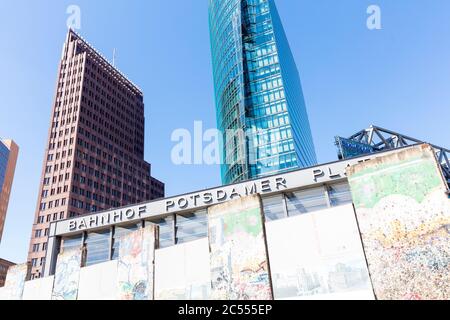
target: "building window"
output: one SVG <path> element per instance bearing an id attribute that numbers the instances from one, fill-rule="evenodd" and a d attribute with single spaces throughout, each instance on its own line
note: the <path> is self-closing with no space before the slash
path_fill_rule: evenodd
<path id="1" fill-rule="evenodd" d="M 176 215 L 176 242 L 177 244 L 191 241 L 203 238 L 207 236 L 207 220 L 206 211 L 197 211 L 199 212 L 184 214 L 180 214 Z"/>
<path id="2" fill-rule="evenodd" d="M 326 193 L 324 187 L 315 188 L 303 190 L 286 194 L 287 206 L 289 216 L 293 216 L 310 212 L 312 212 L 328 208 L 328 201 Z"/>
<path id="3" fill-rule="evenodd" d="M 109 260 L 110 252 L 110 230 L 105 230 L 107 231 L 103 231 L 88 233 L 86 241 L 87 252 L 86 261 L 86 266 L 88 266 L 104 262 Z"/>
<path id="4" fill-rule="evenodd" d="M 75 236 L 63 238 L 62 245 L 63 250 L 69 250 L 75 248 L 81 248 L 82 245 L 83 235 L 81 234 Z"/>
<path id="5" fill-rule="evenodd" d="M 343 182 L 345 183 L 336 184 L 328 186 L 328 190 L 331 206 L 339 206 L 352 203 L 353 202 L 351 193 L 349 185 L 347 182 Z"/>
<path id="6" fill-rule="evenodd" d="M 38 252 L 40 247 L 40 244 L 33 244 L 33 250 L 32 248 L 33 252 Z"/>
<path id="7" fill-rule="evenodd" d="M 42 230 L 36 230 L 35 233 L 35 238 L 37 238 L 41 237 L 41 234 Z"/>
<path id="8" fill-rule="evenodd" d="M 31 261 L 32 268 L 33 267 L 37 267 L 37 258 L 33 258 Z"/>
<path id="9" fill-rule="evenodd" d="M 268 221 L 278 220 L 279 219 L 286 218 L 283 196 L 282 195 L 278 195 L 278 196 L 263 198 L 263 208 L 266 219 Z"/>

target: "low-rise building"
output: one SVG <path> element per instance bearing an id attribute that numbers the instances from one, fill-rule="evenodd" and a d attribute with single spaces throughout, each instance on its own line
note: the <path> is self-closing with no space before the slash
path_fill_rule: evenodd
<path id="1" fill-rule="evenodd" d="M 449 190 L 432 146 L 424 144 L 376 153 L 240 183 L 190 193 L 55 222 L 50 225 L 47 256 L 43 279 L 16 283 L 23 284 L 23 299 L 101 300 L 106 299 L 156 300 L 179 299 L 269 300 L 274 299 L 354 299 L 405 300 L 413 298 L 428 300 L 447 299 L 450 295 L 450 282 L 446 260 L 449 255 L 448 228 L 450 221 Z M 26 279 L 27 265 L 11 271 L 13 279 Z M 8 282 L 4 290 L 0 290 L 0 298 L 21 290 L 11 290 Z"/>

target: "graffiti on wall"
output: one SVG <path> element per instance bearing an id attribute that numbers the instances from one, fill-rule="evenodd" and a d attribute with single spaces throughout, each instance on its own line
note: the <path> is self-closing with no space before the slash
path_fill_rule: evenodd
<path id="1" fill-rule="evenodd" d="M 85 248 L 74 248 L 72 249 L 65 250 L 58 255 L 54 279 L 52 295 L 52 300 L 77 300 L 79 283 L 80 273 L 81 268 L 85 254 Z"/>
<path id="2" fill-rule="evenodd" d="M 348 174 L 364 247 L 375 292 L 378 299 L 450 299 L 450 202 L 446 193 L 446 186 L 432 148 L 426 144 L 404 150 L 357 165 L 348 169 Z"/>
<path id="3" fill-rule="evenodd" d="M 118 287 L 118 299 L 123 300 L 153 300 L 154 294 L 154 268 L 155 246 L 157 242 L 158 230 L 158 226 L 152 224 L 128 234 L 120 238 L 120 242 L 117 279 Z"/>
<path id="4" fill-rule="evenodd" d="M 272 278 L 275 299 L 293 299 L 304 300 L 308 299 L 359 300 L 374 299 L 373 293 L 358 229 L 352 204 L 333 208 L 274 221 L 267 223 L 266 228 Z"/>
<path id="5" fill-rule="evenodd" d="M 28 280 L 30 268 L 28 263 L 24 263 L 26 264 L 15 265 L 8 268 L 7 276 L 6 277 L 4 289 L 4 296 L 8 298 L 8 300 L 22 300 L 25 284 L 26 281 Z"/>
<path id="6" fill-rule="evenodd" d="M 208 234 L 210 250 L 210 261 L 212 288 L 211 299 L 230 300 L 268 300 L 273 299 L 265 238 L 264 221 L 260 199 L 258 195 L 242 198 L 208 208 Z"/>

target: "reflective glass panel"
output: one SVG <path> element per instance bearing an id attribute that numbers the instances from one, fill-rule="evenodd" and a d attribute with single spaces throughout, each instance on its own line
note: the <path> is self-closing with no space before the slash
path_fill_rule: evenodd
<path id="1" fill-rule="evenodd" d="M 88 233 L 86 241 L 87 256 L 86 257 L 86 266 L 88 266 L 104 262 L 109 260 L 110 248 L 110 230 Z"/>
<path id="2" fill-rule="evenodd" d="M 265 216 L 267 221 L 271 221 L 281 219 L 286 217 L 284 208 L 284 204 L 283 199 L 281 195 L 278 195 L 278 196 L 263 198 L 263 208 Z"/>
<path id="3" fill-rule="evenodd" d="M 328 202 L 324 187 L 315 188 L 303 190 L 286 194 L 287 205 L 288 211 L 289 216 L 293 216 L 306 213 L 324 209 L 328 208 Z"/>
<path id="4" fill-rule="evenodd" d="M 206 211 L 199 211 L 199 212 L 184 214 L 180 214 L 176 216 L 176 235 L 177 239 L 176 243 L 183 243 L 203 238 L 207 236 L 207 218 Z"/>

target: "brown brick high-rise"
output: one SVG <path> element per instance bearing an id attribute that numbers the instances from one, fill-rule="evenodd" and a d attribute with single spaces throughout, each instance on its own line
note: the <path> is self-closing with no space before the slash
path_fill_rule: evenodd
<path id="1" fill-rule="evenodd" d="M 144 112 L 143 93 L 78 35 L 74 31 L 69 31 L 64 46 L 58 73 L 58 78 L 44 162 L 37 206 L 30 244 L 28 258 L 32 266 L 32 278 L 40 277 L 45 260 L 49 225 L 52 221 L 164 197 L 164 184 L 151 177 L 151 165 L 144 160 Z"/>

